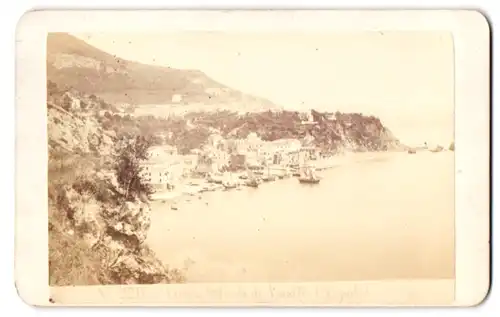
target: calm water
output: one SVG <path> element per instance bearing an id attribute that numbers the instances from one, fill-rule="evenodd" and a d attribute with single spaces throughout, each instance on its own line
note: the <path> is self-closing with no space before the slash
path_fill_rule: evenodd
<path id="1" fill-rule="evenodd" d="M 412 156 L 405 153 L 355 155 L 340 166 L 322 173 L 323 179 L 319 185 L 302 185 L 295 178 L 262 185 L 259 189 L 246 188 L 240 191 L 206 193 L 177 204 L 178 210 L 171 210 L 169 204 L 155 203 L 148 243 L 163 261 L 177 267 L 188 266 L 188 280 L 194 282 L 284 282 L 385 279 L 390 278 L 452 278 L 454 274 L 454 178 L 453 152 L 433 153 L 423 152 Z"/>

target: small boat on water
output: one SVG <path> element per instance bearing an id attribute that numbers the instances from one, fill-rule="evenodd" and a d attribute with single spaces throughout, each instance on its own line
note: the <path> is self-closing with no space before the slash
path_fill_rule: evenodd
<path id="1" fill-rule="evenodd" d="M 225 189 L 227 190 L 237 188 L 239 184 L 237 181 L 234 181 L 231 173 L 227 173 L 229 174 L 226 174 L 226 179 L 221 182 Z"/>
<path id="2" fill-rule="evenodd" d="M 245 175 L 247 180 L 245 183 L 245 185 L 249 187 L 258 188 L 261 183 L 261 180 L 257 177 L 255 175 L 251 170 L 247 169 L 247 175 Z"/>
<path id="3" fill-rule="evenodd" d="M 308 184 L 316 184 L 320 183 L 321 178 L 317 176 L 315 172 L 316 170 L 314 166 L 306 166 L 301 173 L 301 174 L 298 179 L 299 183 Z"/>
<path id="4" fill-rule="evenodd" d="M 254 181 L 250 181 L 246 183 L 246 186 L 254 188 L 258 188 L 260 184 L 258 182 Z"/>
<path id="5" fill-rule="evenodd" d="M 238 186 L 236 184 L 232 183 L 223 183 L 223 185 L 226 190 L 233 189 L 237 188 Z"/>
<path id="6" fill-rule="evenodd" d="M 321 181 L 320 180 L 319 178 L 307 178 L 309 177 L 301 178 L 303 177 L 299 178 L 299 182 L 301 183 L 310 184 L 317 184 Z"/>

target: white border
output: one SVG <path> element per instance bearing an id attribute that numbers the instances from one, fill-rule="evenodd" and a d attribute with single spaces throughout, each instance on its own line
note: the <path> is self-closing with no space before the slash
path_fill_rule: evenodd
<path id="1" fill-rule="evenodd" d="M 488 25 L 484 17 L 475 12 L 426 11 L 398 12 L 301 12 L 295 13 L 259 12 L 259 17 L 252 16 L 249 20 L 248 13 L 221 13 L 213 11 L 197 17 L 197 12 L 182 13 L 178 12 L 163 13 L 153 12 L 120 12 L 122 22 L 119 31 L 141 31 L 177 28 L 192 29 L 194 20 L 198 29 L 229 30 L 236 31 L 236 24 L 240 31 L 291 29 L 300 30 L 375 30 L 450 30 L 454 35 L 456 59 L 456 171 L 456 206 L 457 284 L 456 305 L 472 305 L 481 301 L 488 288 L 489 276 L 488 232 L 489 228 L 488 164 L 489 152 L 488 126 L 489 120 L 489 68 Z M 116 30 L 116 23 L 108 23 L 112 19 L 116 19 L 117 12 L 61 12 L 57 13 L 38 12 L 25 15 L 18 29 L 18 53 L 17 72 L 18 76 L 17 133 L 18 142 L 16 175 L 18 182 L 16 189 L 17 201 L 16 220 L 16 281 L 22 297 L 28 302 L 34 304 L 45 304 L 47 270 L 47 251 L 46 226 L 47 220 L 46 205 L 46 140 L 45 107 L 37 107 L 37 100 L 45 100 L 44 49 L 40 39 L 45 40 L 46 31 L 82 31 L 82 26 L 88 31 Z M 32 268 L 32 263 L 39 263 L 36 273 Z M 30 254 L 21 251 L 31 250 Z M 41 290 L 45 295 L 40 297 Z"/>

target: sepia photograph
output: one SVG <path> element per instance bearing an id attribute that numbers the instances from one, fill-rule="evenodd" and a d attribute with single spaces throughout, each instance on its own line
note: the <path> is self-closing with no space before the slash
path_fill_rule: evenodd
<path id="1" fill-rule="evenodd" d="M 433 290 L 436 303 L 453 304 L 456 290 L 457 265 L 455 117 L 456 107 L 456 43 L 452 32 L 440 29 L 301 30 L 173 30 L 102 30 L 46 32 L 45 53 L 48 243 L 48 286 L 55 290 L 48 302 L 61 303 L 68 286 L 205 285 L 332 283 L 432 281 L 441 283 Z M 399 300 L 412 305 L 410 295 Z"/>
<path id="2" fill-rule="evenodd" d="M 450 34 L 435 32 L 377 32 L 334 34 L 244 34 L 185 32 L 172 34 L 79 34 L 49 33 L 47 40 L 47 103 L 49 147 L 49 268 L 51 285 L 218 282 L 303 282 L 413 278 L 454 279 L 454 240 L 453 43 Z"/>

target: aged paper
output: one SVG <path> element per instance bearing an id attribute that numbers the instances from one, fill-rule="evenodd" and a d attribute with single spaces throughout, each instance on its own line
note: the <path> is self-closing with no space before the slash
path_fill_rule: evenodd
<path id="1" fill-rule="evenodd" d="M 489 291 L 489 25 L 481 13 L 470 11 L 35 11 L 22 16 L 17 32 L 17 145 L 16 286 L 23 300 L 33 305 L 271 306 L 468 306 L 480 303 Z"/>

